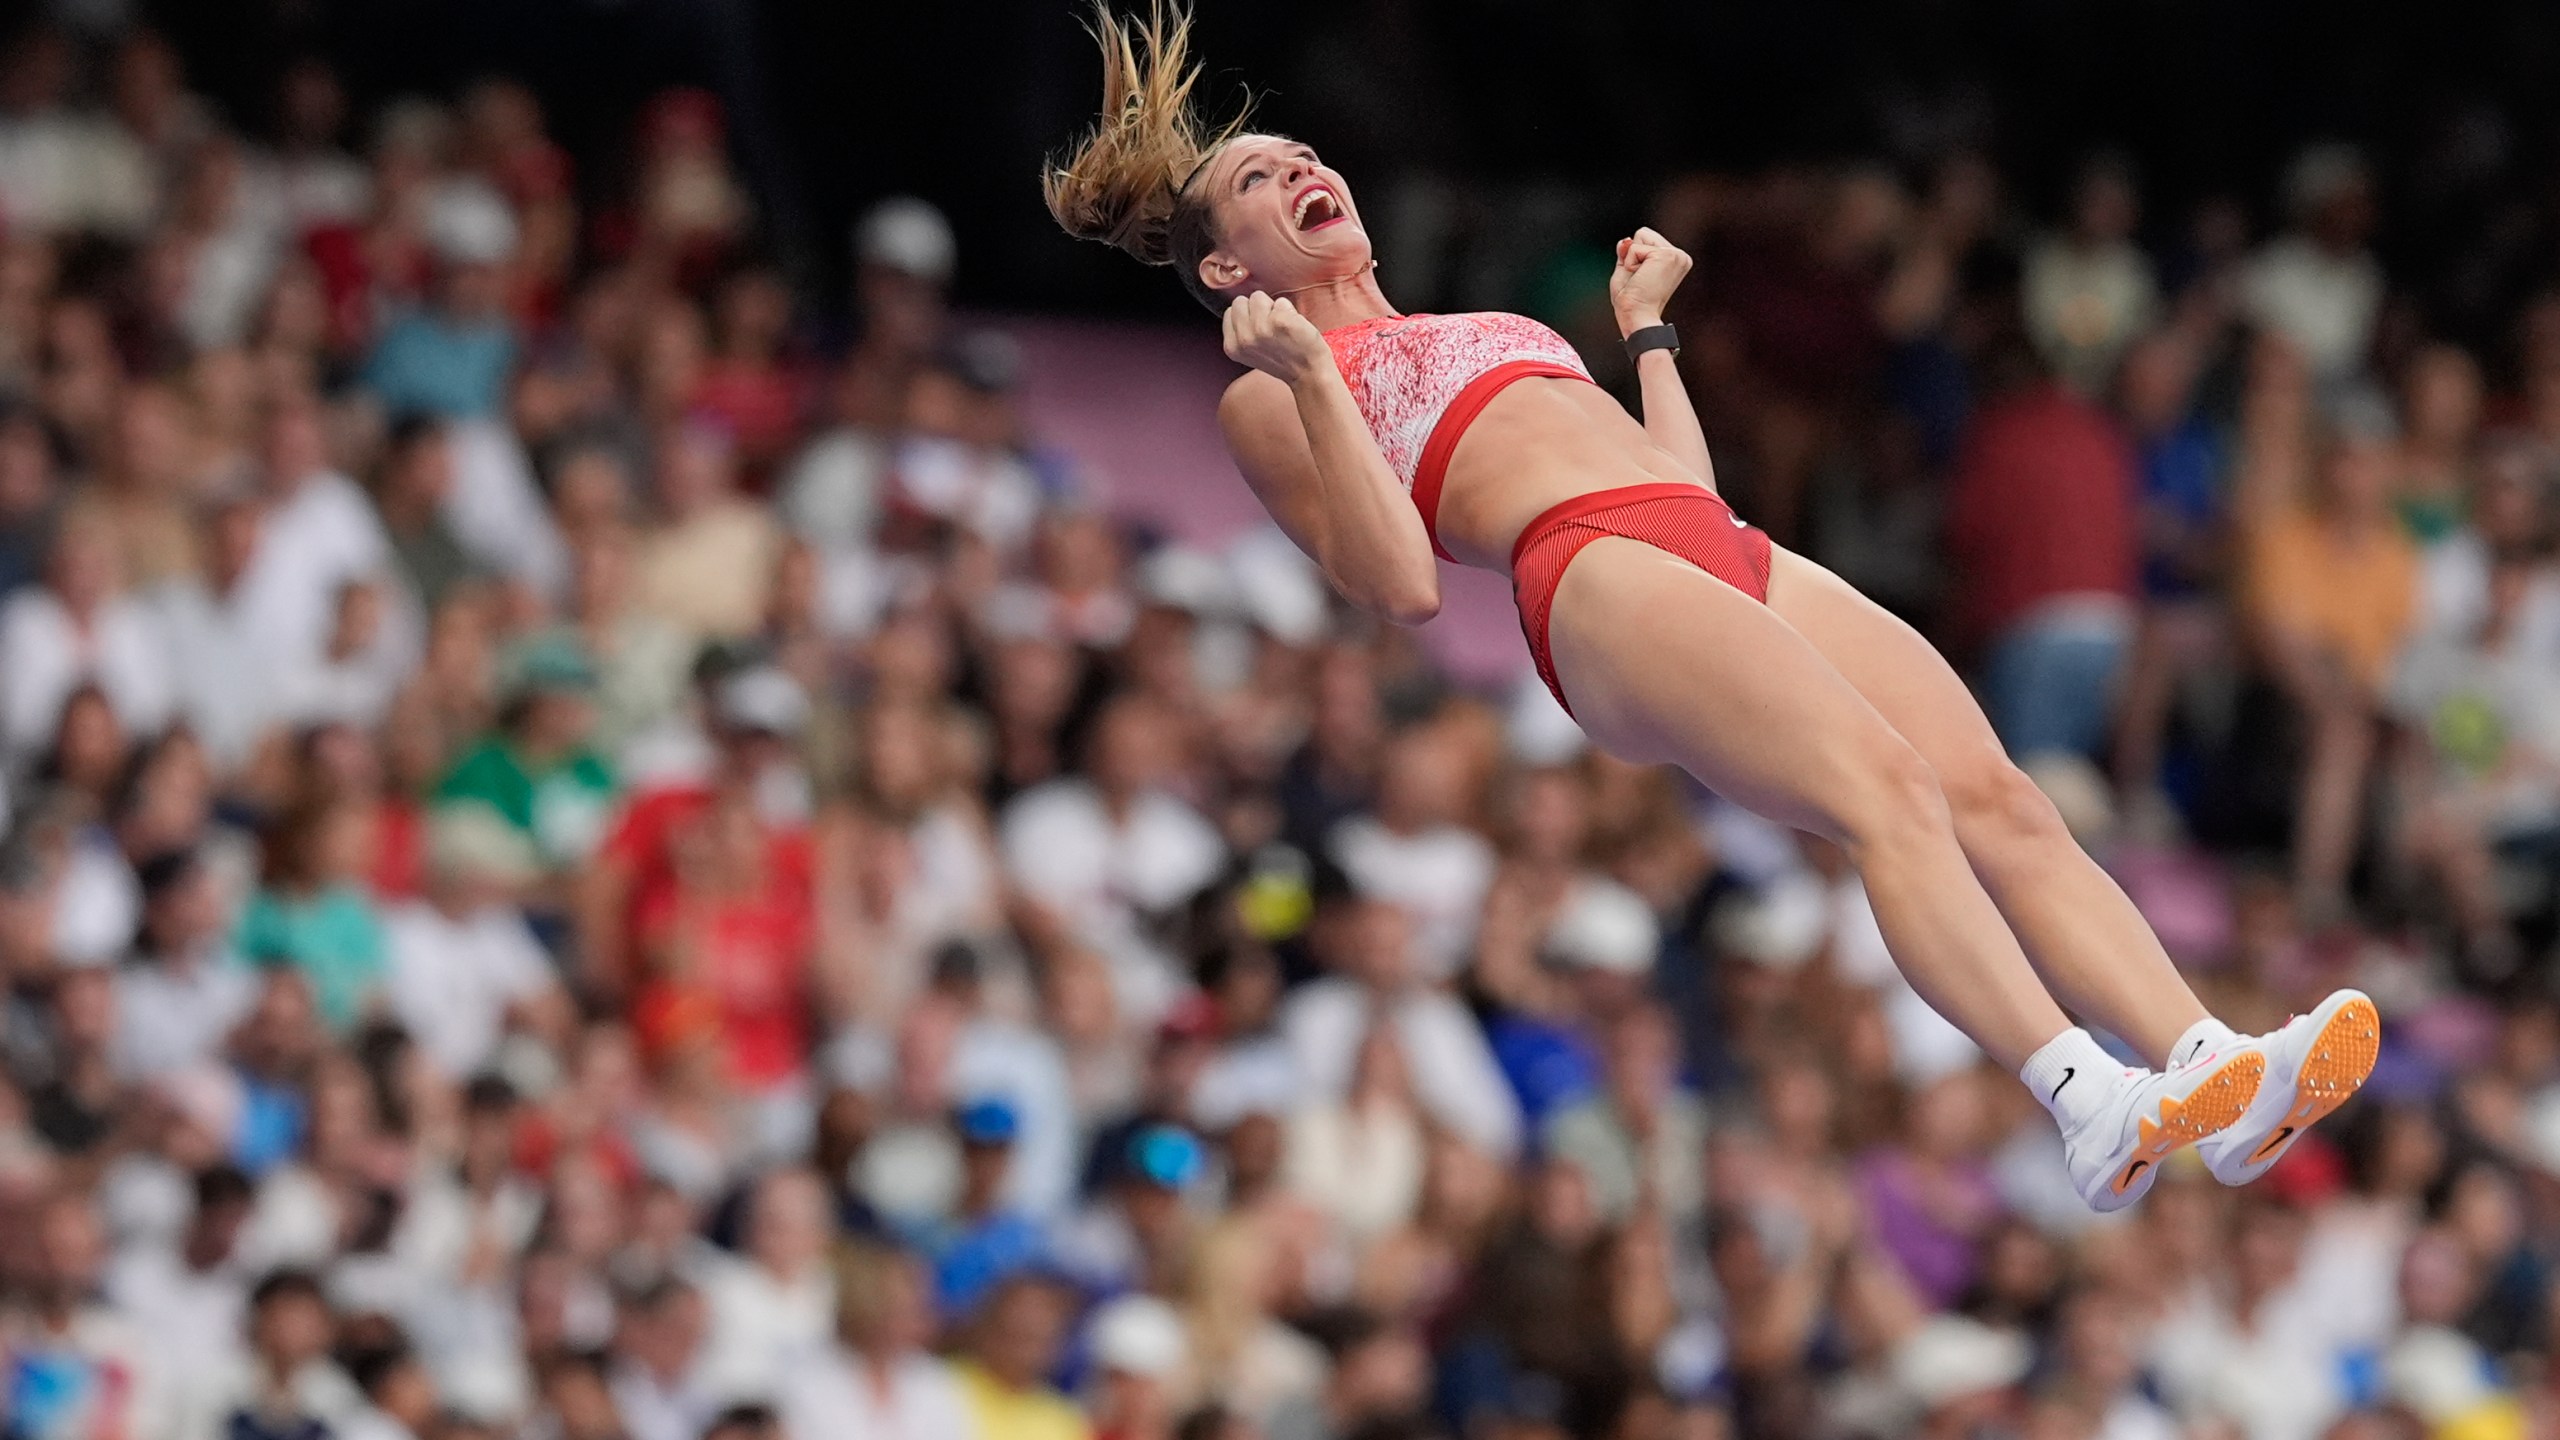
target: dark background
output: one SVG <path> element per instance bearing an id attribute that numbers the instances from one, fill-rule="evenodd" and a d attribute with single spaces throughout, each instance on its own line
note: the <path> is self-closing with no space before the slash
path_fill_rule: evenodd
<path id="1" fill-rule="evenodd" d="M 1263 123 L 1313 140 L 1358 183 L 1397 173 L 1560 180 L 1598 198 L 1612 227 L 1637 216 L 1655 181 L 1686 170 L 1873 155 L 1911 167 L 1965 145 L 1991 154 L 2034 214 L 2049 214 L 2071 165 L 2097 147 L 2119 148 L 2138 165 L 2156 229 L 2211 195 L 2241 199 L 2264 224 L 2281 160 L 2309 138 L 2360 141 L 2378 161 L 2397 230 L 2381 237 L 2385 262 L 2427 268 L 2422 247 L 2500 224 L 2499 206 L 2537 214 L 2560 185 L 2560 7 L 2543 0 L 2448 4 L 2389 0 L 1560 0 L 1204 0 L 1198 39 L 1222 103 L 1254 89 Z M 881 195 L 918 192 L 946 208 L 965 243 L 959 295 L 966 304 L 1078 312 L 1185 314 L 1179 290 L 1097 248 L 1069 245 L 1045 222 L 1035 193 L 1038 159 L 1089 120 L 1098 82 L 1079 4 L 1056 0 L 888 4 L 853 0 L 156 0 L 139 8 L 189 55 L 194 81 L 255 133 L 274 73 L 294 54 L 318 50 L 340 63 L 359 106 L 405 90 L 446 91 L 495 70 L 532 82 L 590 191 L 611 185 L 641 97 L 670 81 L 707 84 L 726 101 L 741 162 L 772 203 L 769 243 L 811 282 L 840 286 L 848 221 Z"/>

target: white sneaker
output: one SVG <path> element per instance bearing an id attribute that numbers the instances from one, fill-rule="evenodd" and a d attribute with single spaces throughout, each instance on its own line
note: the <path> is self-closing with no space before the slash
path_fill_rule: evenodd
<path id="1" fill-rule="evenodd" d="M 2308 1014 L 2296 1017 L 2276 1032 L 2244 1042 L 2267 1055 L 2267 1072 L 2253 1102 L 2239 1120 L 2199 1144 L 2199 1154 L 2215 1178 L 2232 1187 L 2249 1183 L 2270 1169 L 2303 1133 L 2352 1098 L 2369 1076 L 2378 1056 L 2380 1021 L 2374 1004 L 2362 991 L 2339 990 Z"/>
<path id="2" fill-rule="evenodd" d="M 2078 1193 L 2093 1210 L 2103 1213 L 2119 1210 L 2139 1200 L 2155 1181 L 2161 1160 L 2179 1148 L 2205 1140 L 2241 1118 L 2258 1095 L 2268 1067 L 2267 1056 L 2251 1044 L 2207 1054 L 2166 1074 L 2145 1070 L 2122 1071 L 2116 1092 L 2101 1110 L 2064 1136 L 2068 1169 Z"/>

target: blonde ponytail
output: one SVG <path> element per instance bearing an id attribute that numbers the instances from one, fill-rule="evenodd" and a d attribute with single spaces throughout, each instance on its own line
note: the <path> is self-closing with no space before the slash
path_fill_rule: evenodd
<path id="1" fill-rule="evenodd" d="M 1072 236 L 1109 243 L 1147 264 L 1177 266 L 1194 293 L 1212 300 L 1196 271 L 1216 241 L 1206 202 L 1185 196 L 1185 187 L 1203 163 L 1244 129 L 1242 113 L 1214 127 L 1205 127 L 1190 102 L 1201 71 L 1189 55 L 1191 16 L 1158 0 L 1151 0 L 1145 21 L 1116 17 L 1105 4 L 1097 4 L 1092 29 L 1101 51 L 1104 74 L 1103 115 L 1093 130 L 1043 169 L 1042 193 L 1052 217 Z"/>

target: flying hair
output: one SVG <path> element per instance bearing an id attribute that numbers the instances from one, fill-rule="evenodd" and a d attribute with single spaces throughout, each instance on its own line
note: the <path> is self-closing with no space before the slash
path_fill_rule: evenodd
<path id="1" fill-rule="evenodd" d="M 1147 264 L 1175 266 L 1191 292 L 1214 308 L 1217 301 L 1198 276 L 1198 263 L 1217 243 L 1206 200 L 1186 196 L 1185 188 L 1204 162 L 1245 129 L 1244 112 L 1213 126 L 1202 121 L 1191 100 L 1202 71 L 1190 56 L 1191 15 L 1163 0 L 1150 0 L 1146 18 L 1120 17 L 1098 2 L 1090 28 L 1100 47 L 1104 76 L 1102 115 L 1096 126 L 1065 153 L 1050 159 L 1041 178 L 1044 198 L 1052 217 L 1072 236 L 1110 244 Z"/>

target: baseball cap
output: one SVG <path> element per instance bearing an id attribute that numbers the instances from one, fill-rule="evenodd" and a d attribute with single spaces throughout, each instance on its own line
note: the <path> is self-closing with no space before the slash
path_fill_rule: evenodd
<path id="1" fill-rule="evenodd" d="M 1545 950 L 1556 961 L 1578 968 L 1624 975 L 1640 975 L 1652 971 L 1661 947 L 1661 932 L 1652 908 L 1637 893 L 1615 882 L 1594 879 L 1577 882 L 1545 936 Z"/>
<path id="2" fill-rule="evenodd" d="M 856 229 L 855 246 L 857 261 L 936 282 L 948 281 L 956 263 L 956 244 L 950 224 L 937 207 L 919 197 L 901 196 L 882 201 L 863 216 Z"/>
<path id="3" fill-rule="evenodd" d="M 1200 1142 L 1184 1128 L 1168 1124 L 1151 1124 L 1139 1130 L 1128 1142 L 1126 1158 L 1131 1175 L 1166 1189 L 1182 1189 L 1194 1181 L 1205 1167 L 1206 1157 Z"/>
<path id="4" fill-rule="evenodd" d="M 1165 1379 L 1180 1370 L 1187 1360 L 1188 1343 L 1180 1316 L 1165 1301 L 1151 1295 L 1133 1294 L 1114 1299 L 1097 1309 L 1089 1329 L 1091 1355 L 1100 1368 L 1150 1379 Z"/>
<path id="5" fill-rule="evenodd" d="M 555 635 L 532 639 L 517 649 L 509 660 L 506 689 L 510 696 L 519 697 L 546 693 L 590 691 L 599 683 L 596 668 L 581 646 L 565 636 Z"/>
<path id="6" fill-rule="evenodd" d="M 798 735 L 806 723 L 810 703 L 802 686 L 789 673 L 774 665 L 755 665 L 722 680 L 715 693 L 715 713 L 722 724 L 731 729 L 788 738 Z"/>
<path id="7" fill-rule="evenodd" d="M 502 264 L 514 254 L 518 241 L 518 225 L 504 198 L 484 182 L 468 179 L 451 181 L 439 186 L 429 201 L 423 227 L 430 246 L 440 261 L 457 265 Z"/>
<path id="8" fill-rule="evenodd" d="M 2032 1362 L 2031 1348 L 2022 1336 L 1971 1319 L 1941 1315 L 1926 1322 L 1895 1347 L 1886 1364 L 1895 1384 L 1921 1411 L 1932 1411 L 1964 1397 L 2015 1385 L 2026 1376 Z"/>
<path id="9" fill-rule="evenodd" d="M 1020 1126 L 1018 1113 L 1013 1105 L 1001 1097 L 986 1097 L 963 1104 L 954 1115 L 954 1128 L 963 1143 L 980 1146 L 1009 1146 L 1018 1139 Z"/>
<path id="10" fill-rule="evenodd" d="M 525 884 L 541 873 L 540 861 L 529 838 L 489 804 L 473 801 L 448 803 L 437 807 L 428 818 L 426 847 L 430 869 L 438 875 L 459 879 L 483 879 L 506 884 Z"/>

